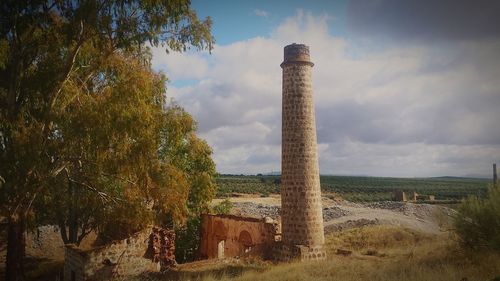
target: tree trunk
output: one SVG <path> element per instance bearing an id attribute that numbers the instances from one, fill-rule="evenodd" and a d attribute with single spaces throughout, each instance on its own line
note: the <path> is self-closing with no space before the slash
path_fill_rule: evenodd
<path id="1" fill-rule="evenodd" d="M 75 184 L 70 181 L 68 181 L 68 200 L 69 204 L 68 205 L 69 209 L 68 228 L 68 239 L 69 243 L 76 244 L 78 243 L 78 224 L 77 211 L 76 213 L 77 207 L 77 200 L 76 195 Z"/>
<path id="2" fill-rule="evenodd" d="M 9 218 L 8 225 L 7 255 L 6 260 L 6 281 L 20 281 L 24 280 L 24 268 L 23 266 L 25 254 L 25 221 L 23 215 L 14 215 Z"/>
<path id="3" fill-rule="evenodd" d="M 65 245 L 66 244 L 70 244 L 69 239 L 67 234 L 66 225 L 64 222 L 59 222 L 59 226 L 61 237 Z"/>

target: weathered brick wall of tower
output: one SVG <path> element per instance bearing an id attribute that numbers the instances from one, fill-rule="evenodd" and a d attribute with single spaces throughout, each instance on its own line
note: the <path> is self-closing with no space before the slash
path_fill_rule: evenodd
<path id="1" fill-rule="evenodd" d="M 282 209 L 281 213 L 282 223 L 282 239 L 285 259 L 297 257 L 301 259 L 322 259 L 326 257 L 324 249 L 324 234 L 322 212 L 317 145 L 314 104 L 313 102 L 311 73 L 313 64 L 310 60 L 309 47 L 302 44 L 292 44 L 284 47 L 284 61 L 281 65 L 283 70 L 282 101 L 282 148 L 281 187 Z"/>

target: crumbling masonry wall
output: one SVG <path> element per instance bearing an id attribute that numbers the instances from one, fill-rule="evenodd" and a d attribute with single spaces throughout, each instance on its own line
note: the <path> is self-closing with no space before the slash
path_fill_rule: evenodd
<path id="1" fill-rule="evenodd" d="M 65 252 L 64 281 L 107 280 L 114 277 L 133 276 L 148 271 L 160 271 L 160 262 L 162 258 L 167 265 L 171 259 L 175 259 L 175 257 L 169 257 L 165 258 L 165 255 L 173 254 L 173 240 L 169 233 L 160 233 L 161 229 L 155 228 L 149 228 L 137 233 L 126 239 L 113 242 L 107 245 L 88 250 L 82 250 L 74 245 L 66 245 Z M 157 237 L 158 241 L 151 243 L 151 237 Z M 157 250 L 151 248 L 151 246 L 157 246 Z M 169 241 L 165 244 L 165 236 Z M 162 242 L 160 238 L 164 239 Z"/>
<path id="2" fill-rule="evenodd" d="M 270 257 L 272 248 L 275 242 L 280 239 L 279 225 L 275 221 L 263 219 L 230 215 L 221 215 L 205 214 L 202 218 L 201 245 L 200 246 L 200 258 L 205 259 L 255 255 L 263 257 Z"/>
<path id="3" fill-rule="evenodd" d="M 164 229 L 156 227 L 153 227 L 150 236 L 149 234 L 147 253 L 146 251 L 145 257 L 152 260 L 154 262 L 160 262 L 160 270 L 163 271 L 168 269 L 176 265 L 175 254 L 175 231 L 171 230 Z"/>

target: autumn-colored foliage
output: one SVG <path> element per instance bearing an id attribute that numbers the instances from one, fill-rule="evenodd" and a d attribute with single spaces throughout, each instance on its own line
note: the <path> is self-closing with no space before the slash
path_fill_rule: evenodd
<path id="1" fill-rule="evenodd" d="M 190 209 L 196 209 L 200 202 L 197 198 L 201 181 L 210 191 L 206 194 L 212 194 L 213 164 L 210 159 L 204 161 L 211 165 L 206 170 L 194 169 L 198 175 L 192 176 L 185 164 L 179 165 L 160 152 L 164 150 L 165 137 L 174 137 L 163 133 L 169 124 L 169 112 L 177 107 L 165 107 L 165 76 L 151 70 L 151 57 L 146 44 L 165 47 L 166 51 L 185 51 L 191 47 L 212 50 L 214 40 L 210 32 L 211 19 L 199 20 L 188 0 L 174 1 L 107 1 L 103 0 L 83 1 L 66 0 L 56 1 L 28 1 L 6 0 L 0 4 L 0 161 L 0 215 L 8 219 L 9 231 L 7 254 L 7 280 L 22 280 L 24 248 L 23 239 L 26 227 L 49 222 L 68 227 L 68 233 L 61 232 L 66 242 L 78 243 L 91 228 L 105 233 L 110 223 L 127 228 L 135 228 L 154 219 L 182 223 Z M 176 121 L 187 128 L 177 142 L 190 144 L 195 150 L 200 142 L 206 156 L 210 157 L 210 149 L 194 136 L 194 120 L 187 123 Z"/>

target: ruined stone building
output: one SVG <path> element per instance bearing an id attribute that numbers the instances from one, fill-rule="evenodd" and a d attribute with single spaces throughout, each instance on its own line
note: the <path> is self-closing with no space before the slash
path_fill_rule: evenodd
<path id="1" fill-rule="evenodd" d="M 283 71 L 282 82 L 282 132 L 281 195 L 282 246 L 278 257 L 287 260 L 293 258 L 299 258 L 303 260 L 310 260 L 323 259 L 327 256 L 324 247 L 324 234 L 318 159 L 315 114 L 313 99 L 311 75 L 313 64 L 310 59 L 309 47 L 302 44 L 292 44 L 284 47 L 284 60 L 281 66 Z"/>
<path id="2" fill-rule="evenodd" d="M 111 278 L 122 277 L 137 275 L 147 271 L 159 271 L 175 264 L 174 247 L 175 236 L 173 231 L 155 227 L 151 227 L 137 233 L 126 239 L 112 242 L 106 245 L 92 248 L 87 250 L 83 250 L 73 245 L 67 245 L 65 250 L 64 281 L 107 280 Z"/>
<path id="3" fill-rule="evenodd" d="M 221 215 L 205 214 L 202 218 L 201 245 L 200 246 L 200 258 L 204 259 L 234 257 L 257 256 L 266 258 L 271 256 L 272 247 L 280 238 L 279 224 L 270 219 L 262 218 L 245 217 L 230 215 Z"/>
<path id="4" fill-rule="evenodd" d="M 433 195 L 426 195 L 418 194 L 418 193 L 414 191 L 412 194 L 412 201 L 415 202 L 422 200 L 435 201 L 435 196 Z"/>
<path id="5" fill-rule="evenodd" d="M 392 196 L 392 198 L 394 201 L 407 202 L 407 197 L 405 192 L 401 190 L 394 190 Z"/>
<path id="6" fill-rule="evenodd" d="M 435 196 L 433 195 L 423 195 L 416 193 L 418 192 L 413 191 L 411 194 L 411 201 L 414 202 L 421 200 L 435 201 Z M 403 202 L 407 202 L 408 198 L 405 192 L 401 190 L 394 190 L 392 194 L 392 199 L 395 201 Z"/>

